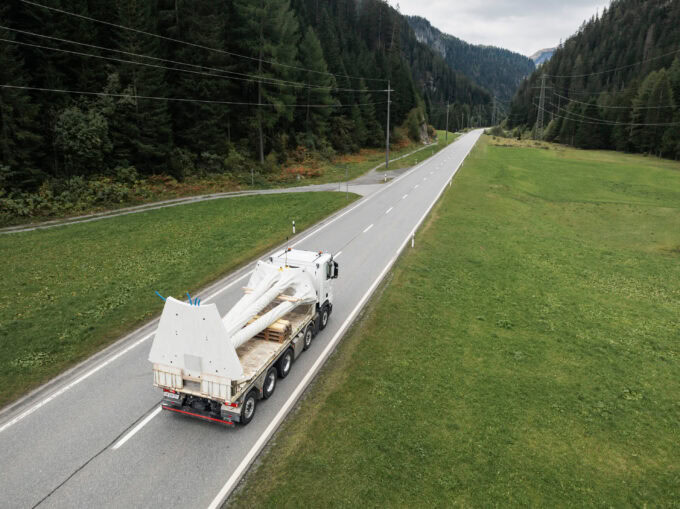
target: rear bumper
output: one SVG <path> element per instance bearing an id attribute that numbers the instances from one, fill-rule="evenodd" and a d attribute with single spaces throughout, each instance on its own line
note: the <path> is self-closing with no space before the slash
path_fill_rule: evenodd
<path id="1" fill-rule="evenodd" d="M 163 410 L 169 411 L 212 422 L 233 427 L 235 424 L 232 420 L 219 417 L 210 412 L 198 410 L 189 406 L 183 406 L 172 404 L 168 404 L 164 401 L 161 405 Z"/>

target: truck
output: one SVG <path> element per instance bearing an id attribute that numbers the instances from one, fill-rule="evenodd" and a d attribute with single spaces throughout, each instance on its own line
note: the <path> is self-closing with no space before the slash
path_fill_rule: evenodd
<path id="1" fill-rule="evenodd" d="M 339 266 L 330 253 L 308 251 L 286 248 L 257 263 L 240 300 L 221 318 L 214 303 L 205 305 L 195 298 L 185 302 L 167 297 L 149 355 L 153 373 L 153 385 L 162 390 L 163 398 L 161 404 L 163 410 L 229 426 L 246 425 L 253 419 L 257 405 L 273 395 L 278 380 L 287 377 L 296 359 L 311 346 L 313 338 L 326 327 L 333 308 L 334 283 L 339 274 Z"/>

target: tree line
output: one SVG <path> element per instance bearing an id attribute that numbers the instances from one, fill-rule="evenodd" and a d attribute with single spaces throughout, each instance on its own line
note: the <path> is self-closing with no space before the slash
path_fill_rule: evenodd
<path id="1" fill-rule="evenodd" d="M 508 120 L 508 127 L 527 126 L 532 129 L 537 119 L 542 74 L 547 75 L 545 117 L 547 124 L 545 139 L 585 148 L 599 148 L 652 154 L 680 160 L 680 55 L 677 44 L 680 39 L 680 2 L 652 2 L 641 0 L 614 0 L 610 7 L 583 24 L 578 32 L 557 49 L 551 60 L 542 66 L 522 84 L 512 102 Z"/>
<path id="2" fill-rule="evenodd" d="M 125 0 L 40 0 L 52 10 L 17 0 L 10 0 L 0 6 L 0 83 L 16 88 L 0 88 L 0 187 L 6 190 L 32 191 L 48 180 L 114 174 L 122 168 L 133 168 L 142 175 L 166 173 L 179 178 L 198 172 L 275 172 L 291 151 L 302 145 L 324 157 L 384 145 L 387 110 L 387 79 L 393 88 L 390 116 L 391 126 L 427 121 L 432 104 L 451 97 L 461 105 L 489 116 L 490 94 L 450 68 L 439 55 L 417 41 L 405 18 L 384 0 Z"/>

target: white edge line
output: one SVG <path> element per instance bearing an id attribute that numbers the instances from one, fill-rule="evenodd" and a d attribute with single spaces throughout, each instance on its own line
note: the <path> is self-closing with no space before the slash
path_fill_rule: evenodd
<path id="1" fill-rule="evenodd" d="M 63 394 L 81 382 L 99 371 L 142 343 L 152 336 L 155 331 L 144 336 L 95 367 L 91 369 L 76 379 L 66 385 L 49 396 L 17 416 L 0 427 L 1 432 L 23 419 L 48 403 L 57 397 Z"/>
<path id="2" fill-rule="evenodd" d="M 367 233 L 374 225 L 375 224 L 372 224 L 370 225 L 362 231 L 364 232 L 362 233 Z"/>
<path id="3" fill-rule="evenodd" d="M 83 381 L 96 373 L 136 347 L 143 343 L 156 333 L 154 330 L 112 356 L 61 388 L 49 396 L 29 408 L 4 424 L 0 428 L 0 433 L 22 420 Z M 315 229 L 305 236 L 294 243 L 294 247 L 313 235 L 319 232 L 331 224 L 360 206 L 409 175 L 424 165 L 433 162 L 433 158 L 439 158 L 452 143 L 433 156 L 417 165 L 402 175 L 394 179 L 388 184 L 366 198 L 359 200 L 357 204 L 351 208 Z M 206 302 L 212 299 L 244 278 L 253 271 L 249 271 L 228 284 L 212 293 L 204 299 Z"/>
<path id="4" fill-rule="evenodd" d="M 445 184 L 412 230 L 406 237 L 394 256 L 388 262 L 382 271 L 366 292 L 336 333 L 297 387 L 289 397 L 251 449 L 238 466 L 214 499 L 207 509 L 217 509 L 224 502 L 247 469 L 271 437 L 304 390 L 314 377 L 334 348 L 337 343 L 362 307 L 386 274 L 439 199 L 446 188 Z M 475 142 L 470 148 L 454 171 L 453 176 L 457 172 L 459 167 L 475 145 Z"/>
<path id="5" fill-rule="evenodd" d="M 404 199 L 408 197 L 408 194 L 404 194 L 406 195 L 403 195 L 402 199 Z"/>
<path id="6" fill-rule="evenodd" d="M 140 430 L 159 413 L 163 408 L 159 405 L 155 410 L 140 422 L 131 430 L 114 445 L 112 447 L 113 451 L 119 448 L 123 445 L 134 435 Z"/>
<path id="7" fill-rule="evenodd" d="M 393 207 L 390 207 L 385 213 L 385 214 L 389 214 L 393 209 Z"/>

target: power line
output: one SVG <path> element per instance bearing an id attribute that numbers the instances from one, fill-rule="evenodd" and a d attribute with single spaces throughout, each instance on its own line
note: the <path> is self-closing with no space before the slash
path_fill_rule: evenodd
<path id="1" fill-rule="evenodd" d="M 673 109 L 677 107 L 673 105 L 653 106 L 616 106 L 596 105 L 600 108 L 607 109 L 668 109 Z M 561 98 L 579 104 L 588 105 L 589 103 L 584 102 L 569 98 L 553 92 L 554 95 Z"/>
<path id="2" fill-rule="evenodd" d="M 0 38 L 0 41 L 14 44 L 27 46 L 59 52 L 99 59 L 114 61 L 127 64 L 138 65 L 174 71 L 221 78 L 231 80 L 250 82 L 310 89 L 346 92 L 384 92 L 384 90 L 377 90 L 347 89 L 335 87 L 326 87 L 266 77 L 260 77 L 239 73 L 233 73 L 243 76 L 252 76 L 252 78 L 247 78 L 201 71 L 196 71 L 122 59 L 102 55 L 98 55 L 31 43 L 8 39 Z M 196 68 L 208 69 L 223 73 L 231 73 L 231 71 L 166 59 L 93 45 L 9 28 L 0 25 L 0 29 L 4 29 L 33 36 L 56 40 L 77 45 L 143 58 Z"/>
<path id="3" fill-rule="evenodd" d="M 638 62 L 602 71 L 595 72 L 577 75 L 546 75 L 553 78 L 576 78 L 585 77 L 604 74 L 636 66 L 646 62 L 660 59 L 676 53 L 680 52 L 680 49 L 677 49 L 670 52 L 654 57 L 642 60 Z"/>
<path id="4" fill-rule="evenodd" d="M 577 118 L 565 117 L 553 112 L 552 114 L 557 117 L 572 121 L 591 124 L 604 125 L 610 125 L 617 126 L 615 125 L 630 126 L 668 127 L 680 125 L 680 122 L 664 123 L 640 123 L 624 122 L 612 121 L 581 115 L 574 112 L 571 112 L 552 103 L 549 103 L 559 111 L 563 111 L 567 115 L 571 115 L 579 117 L 586 120 L 580 120 Z M 532 104 L 538 108 L 539 106 L 535 103 Z"/>
<path id="5" fill-rule="evenodd" d="M 22 2 L 31 5 L 94 22 L 137 33 L 160 39 L 190 46 L 197 48 L 220 53 L 257 62 L 261 62 L 277 66 L 319 74 L 354 79 L 362 79 L 366 81 L 380 81 L 385 82 L 388 80 L 376 78 L 370 78 L 337 74 L 309 69 L 297 66 L 281 63 L 271 60 L 265 60 L 220 49 L 206 46 L 152 33 L 137 29 L 101 20 L 76 13 L 26 0 L 19 0 Z"/>
<path id="6" fill-rule="evenodd" d="M 347 105 L 339 104 L 328 105 L 326 104 L 282 104 L 260 103 L 239 102 L 185 98 L 160 97 L 156 96 L 148 96 L 132 94 L 102 92 L 80 91 L 24 86 L 5 84 L 0 84 L 0 88 L 17 89 L 22 90 L 80 95 L 99 96 L 124 98 L 150 100 L 157 100 L 179 102 L 188 102 L 212 104 L 266 107 L 317 108 L 330 108 L 343 107 L 364 106 L 386 104 L 386 101 L 365 103 L 356 103 Z"/>
<path id="7" fill-rule="evenodd" d="M 324 89 L 347 92 L 383 92 L 386 90 L 380 89 L 348 89 L 336 87 L 327 87 L 269 77 L 262 77 L 255 75 L 195 64 L 167 59 L 141 54 L 85 43 L 70 40 L 7 27 L 0 25 L 0 29 L 2 29 L 26 35 L 53 40 L 70 44 L 132 56 L 179 65 L 201 69 L 205 69 L 232 75 L 253 78 L 255 79 L 242 81 L 254 81 L 259 82 L 263 80 L 273 83 L 289 84 L 306 88 Z M 230 78 L 237 80 L 239 78 Z"/>

